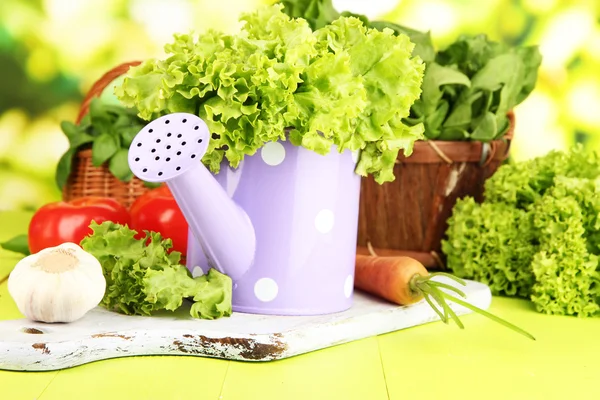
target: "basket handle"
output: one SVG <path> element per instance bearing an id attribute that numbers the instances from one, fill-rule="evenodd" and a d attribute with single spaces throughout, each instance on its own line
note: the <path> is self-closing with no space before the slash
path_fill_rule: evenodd
<path id="1" fill-rule="evenodd" d="M 79 113 L 76 122 L 78 125 L 89 110 L 89 106 L 93 98 L 100 96 L 105 88 L 114 80 L 118 77 L 128 72 L 129 68 L 141 64 L 141 61 L 133 61 L 118 65 L 107 72 L 94 83 L 86 95 L 81 105 Z"/>

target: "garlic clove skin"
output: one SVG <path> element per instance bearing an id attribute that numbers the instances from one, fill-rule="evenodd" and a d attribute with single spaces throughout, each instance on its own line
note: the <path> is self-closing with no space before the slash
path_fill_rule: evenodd
<path id="1" fill-rule="evenodd" d="M 8 283 L 8 290 L 21 313 L 31 320 L 51 323 L 56 322 L 73 322 L 83 317 L 86 313 L 99 304 L 103 297 L 106 289 L 106 283 L 100 262 L 93 256 L 74 243 L 67 242 L 55 247 L 51 247 L 26 257 L 19 261 L 9 276 Z"/>

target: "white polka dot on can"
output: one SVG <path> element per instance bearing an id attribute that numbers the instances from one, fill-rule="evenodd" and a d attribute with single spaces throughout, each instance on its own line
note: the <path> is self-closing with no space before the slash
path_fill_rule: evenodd
<path id="1" fill-rule="evenodd" d="M 333 228 L 335 220 L 334 214 L 331 210 L 327 209 L 323 209 L 316 215 L 315 220 L 315 226 L 317 230 L 321 233 L 326 233 L 330 232 Z"/>
<path id="2" fill-rule="evenodd" d="M 261 152 L 261 156 L 263 160 L 267 165 L 274 166 L 281 164 L 284 160 L 286 154 L 285 149 L 280 142 L 268 142 L 262 147 Z"/>
<path id="3" fill-rule="evenodd" d="M 353 290 L 354 283 L 354 279 L 352 275 L 349 275 L 346 279 L 344 283 L 344 296 L 345 294 L 346 298 L 350 298 L 352 294 Z"/>
<path id="4" fill-rule="evenodd" d="M 195 266 L 192 270 L 192 277 L 195 278 L 204 275 L 204 273 L 202 269 L 198 266 Z"/>
<path id="5" fill-rule="evenodd" d="M 254 287 L 254 291 L 255 295 L 260 301 L 267 302 L 271 301 L 275 299 L 278 293 L 278 285 L 273 279 L 269 278 L 261 278 L 255 283 Z"/>

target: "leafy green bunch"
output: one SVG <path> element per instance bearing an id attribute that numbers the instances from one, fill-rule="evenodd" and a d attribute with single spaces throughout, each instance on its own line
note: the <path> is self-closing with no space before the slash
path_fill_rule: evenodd
<path id="1" fill-rule="evenodd" d="M 367 28 L 359 18 L 341 17 L 314 31 L 304 19 L 292 18 L 284 13 L 280 3 L 241 15 L 242 27 L 239 33 L 230 35 L 211 30 L 197 37 L 187 34 L 177 34 L 173 43 L 164 46 L 168 57 L 162 60 L 150 59 L 131 69 L 115 92 L 119 100 L 125 105 L 139 110 L 139 117 L 149 120 L 168 113 L 185 112 L 196 114 L 206 122 L 214 136 L 202 161 L 214 172 L 218 172 L 224 159 L 235 169 L 246 155 L 254 155 L 266 142 L 284 140 L 325 155 L 335 147 L 340 153 L 347 149 L 362 152 L 355 171 L 363 176 L 372 173 L 379 183 L 393 180 L 393 166 L 399 150 L 410 156 L 414 141 L 423 138 L 423 127 L 420 123 L 410 127 L 403 123 L 413 103 L 420 95 L 424 66 L 420 58 L 412 56 L 414 45 L 406 35 L 396 35 L 390 30 L 379 31 Z"/>
<path id="2" fill-rule="evenodd" d="M 306 18 L 314 28 L 319 28 L 342 16 L 353 16 L 359 18 L 368 27 L 379 30 L 390 29 L 399 35 L 407 34 L 415 45 L 413 54 L 421 58 L 426 65 L 420 98 L 412 105 L 409 116 L 402 121 L 411 127 L 424 123 L 426 139 L 445 140 L 466 140 L 489 141 L 502 137 L 509 129 L 508 112 L 525 100 L 535 87 L 541 56 L 537 46 L 527 46 L 515 47 L 492 41 L 485 35 L 460 35 L 453 44 L 438 52 L 433 45 L 429 32 L 423 32 L 387 21 L 371 21 L 365 16 L 344 11 L 340 13 L 332 6 L 332 0 L 282 0 L 285 12 L 292 16 Z"/>
<path id="3" fill-rule="evenodd" d="M 486 182 L 484 203 L 478 204 L 470 197 L 459 199 L 448 222 L 447 239 L 442 242 L 442 249 L 447 257 L 447 265 L 457 276 L 478 280 L 488 284 L 494 294 L 530 298 L 540 312 L 565 315 L 600 316 L 600 267 L 598 258 L 600 254 L 600 159 L 597 154 L 585 152 L 580 145 L 567 152 L 553 151 L 544 156 L 523 162 L 504 165 Z"/>
<path id="4" fill-rule="evenodd" d="M 135 239 L 136 232 L 124 226 L 108 221 L 98 224 L 92 221 L 90 226 L 93 233 L 82 240 L 81 247 L 100 261 L 107 284 L 107 289 L 101 304 L 109 310 L 129 315 L 149 315 L 158 310 L 177 310 L 182 304 L 184 299 L 189 299 L 193 302 L 190 311 L 192 318 L 213 319 L 232 315 L 232 282 L 230 278 L 211 268 L 207 274 L 193 278 L 187 268 L 179 263 L 181 254 L 175 251 L 169 252 L 172 247 L 172 239 L 163 239 L 160 233 L 145 231 L 145 238 Z"/>
<path id="5" fill-rule="evenodd" d="M 422 122 L 425 126 L 425 134 L 428 139 L 445 140 L 466 140 L 489 141 L 502 137 L 509 129 L 508 112 L 527 98 L 536 85 L 538 69 L 541 63 L 541 57 L 537 46 L 513 47 L 492 41 L 484 34 L 478 35 L 462 35 L 453 43 L 442 51 L 437 52 L 434 59 L 427 62 L 421 97 L 412 107 L 410 117 L 405 120 L 410 125 Z"/>
<path id="6" fill-rule="evenodd" d="M 62 190 L 72 170 L 72 160 L 76 152 L 82 149 L 91 148 L 92 152 L 92 164 L 98 167 L 107 162 L 109 170 L 114 176 L 123 181 L 129 181 L 133 176 L 128 163 L 128 149 L 134 137 L 144 126 L 147 122 L 137 116 L 136 110 L 113 104 L 109 104 L 96 97 L 90 102 L 89 111 L 77 125 L 69 121 L 61 122 L 61 128 L 69 141 L 69 149 L 63 154 L 57 166 L 55 178 L 57 186 Z"/>

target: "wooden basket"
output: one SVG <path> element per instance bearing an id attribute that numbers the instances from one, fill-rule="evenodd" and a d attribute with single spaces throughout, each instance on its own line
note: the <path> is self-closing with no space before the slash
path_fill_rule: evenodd
<path id="1" fill-rule="evenodd" d="M 362 179 L 360 202 L 358 242 L 358 253 L 367 254 L 373 251 L 379 255 L 409 256 L 417 259 L 429 268 L 444 269 L 444 260 L 441 251 L 441 242 L 448 226 L 447 221 L 458 198 L 471 195 L 477 201 L 482 202 L 485 181 L 492 176 L 508 155 L 515 125 L 514 114 L 508 113 L 510 124 L 509 132 L 500 140 L 496 140 L 486 144 L 479 142 L 439 141 L 419 141 L 415 143 L 413 154 L 407 158 L 400 154 L 394 167 L 395 181 L 380 185 L 370 176 Z"/>
<path id="2" fill-rule="evenodd" d="M 92 164 L 92 152 L 89 148 L 78 151 L 73 157 L 71 173 L 63 189 L 62 198 L 66 201 L 86 196 L 101 196 L 114 198 L 128 209 L 136 198 L 151 189 L 145 186 L 143 182 L 135 176 L 128 182 L 121 181 L 110 172 L 107 164 L 97 167 Z M 130 67 L 140 65 L 139 60 L 119 65 L 107 72 L 98 80 L 93 85 L 82 102 L 76 123 L 79 124 L 88 111 L 92 98 L 100 96 L 105 88 L 114 80 L 128 71 Z"/>

